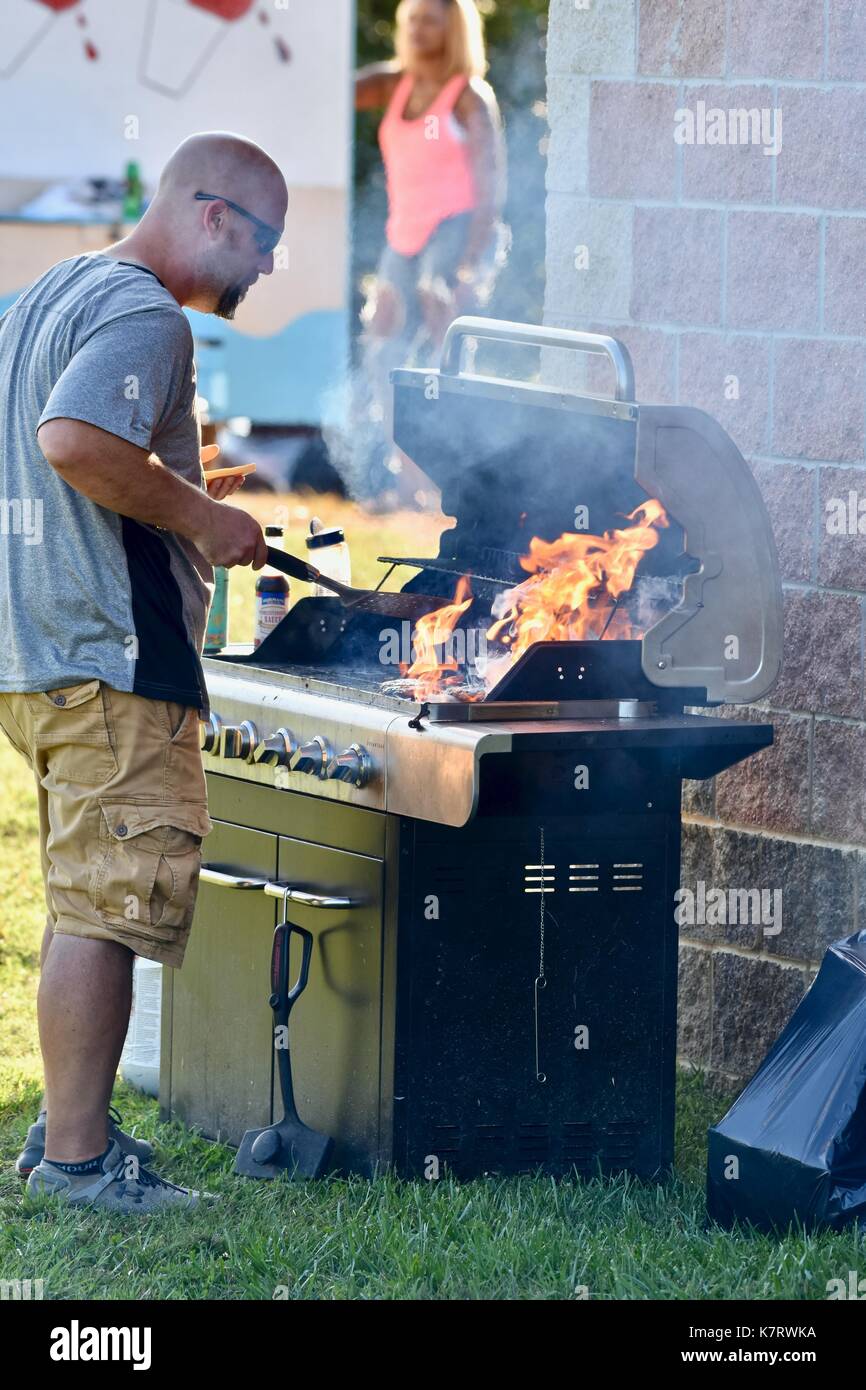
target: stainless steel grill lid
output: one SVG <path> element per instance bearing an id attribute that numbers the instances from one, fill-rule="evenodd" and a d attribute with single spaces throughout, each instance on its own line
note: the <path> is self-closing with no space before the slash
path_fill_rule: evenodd
<path id="1" fill-rule="evenodd" d="M 470 569 L 488 546 L 521 554 L 533 534 L 552 540 L 565 530 L 583 529 L 597 534 L 621 525 L 623 517 L 649 496 L 662 502 L 671 523 L 656 548 L 643 556 L 640 575 L 683 577 L 683 595 L 676 607 L 646 632 L 641 642 L 641 666 L 647 682 L 660 689 L 702 688 L 708 701 L 749 702 L 766 694 L 779 674 L 782 648 L 782 600 L 776 549 L 767 511 L 750 469 L 727 433 L 705 412 L 686 406 L 643 406 L 634 401 L 633 373 L 626 348 L 609 337 L 464 317 L 450 325 L 440 372 L 405 369 L 394 372 L 396 442 L 443 491 L 443 509 L 456 518 L 456 527 L 443 535 L 439 555 Z M 468 338 L 493 338 L 513 344 L 607 355 L 616 371 L 616 399 L 568 393 L 538 385 L 484 377 L 460 369 L 461 348 Z"/>

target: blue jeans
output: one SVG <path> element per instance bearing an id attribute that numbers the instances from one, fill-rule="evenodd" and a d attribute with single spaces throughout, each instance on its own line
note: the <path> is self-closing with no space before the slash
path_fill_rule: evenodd
<path id="1" fill-rule="evenodd" d="M 453 290 L 467 241 L 473 215 L 466 213 L 443 220 L 420 251 L 414 256 L 402 255 L 386 244 L 375 276 L 379 287 L 387 285 L 398 294 L 399 325 L 391 336 L 377 336 L 367 330 L 362 340 L 364 380 L 357 385 L 354 435 L 355 469 L 358 489 L 362 495 L 375 496 L 388 484 L 387 462 L 392 449 L 390 372 L 398 367 L 436 365 L 440 344 L 430 333 L 419 296 L 419 288 L 439 279 Z M 483 289 L 489 293 L 496 275 L 498 238 L 493 239 L 481 262 L 480 272 Z"/>

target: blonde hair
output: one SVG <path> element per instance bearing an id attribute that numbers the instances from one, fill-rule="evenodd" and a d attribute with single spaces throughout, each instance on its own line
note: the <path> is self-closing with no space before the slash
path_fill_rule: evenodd
<path id="1" fill-rule="evenodd" d="M 486 53 L 482 19 L 473 0 L 440 0 L 447 13 L 447 27 L 445 45 L 445 78 L 459 74 L 469 77 L 483 77 L 487 69 Z M 395 49 L 401 68 L 407 72 L 411 66 L 411 57 L 408 46 L 405 18 L 411 0 L 401 0 L 396 13 Z"/>

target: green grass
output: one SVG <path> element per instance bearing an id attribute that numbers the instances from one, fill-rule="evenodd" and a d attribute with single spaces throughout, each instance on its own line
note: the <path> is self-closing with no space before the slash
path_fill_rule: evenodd
<path id="1" fill-rule="evenodd" d="M 39 1059 L 34 1005 L 39 943 L 44 916 L 30 771 L 0 735 L 0 786 L 4 797 L 0 835 L 0 1279 L 43 1279 L 46 1297 L 100 1299 L 270 1299 L 275 1297 L 345 1299 L 570 1299 L 584 1285 L 595 1299 L 824 1299 L 828 1280 L 866 1269 L 863 1236 L 793 1233 L 782 1239 L 707 1226 L 703 1196 L 706 1127 L 722 1114 L 729 1098 L 712 1095 L 699 1075 L 681 1076 L 679 1084 L 676 1178 L 664 1188 L 628 1180 L 580 1182 L 527 1178 L 470 1182 L 404 1183 L 391 1179 L 259 1184 L 232 1177 L 232 1152 L 158 1121 L 156 1104 L 119 1085 L 117 1096 L 127 1120 L 158 1142 L 158 1169 L 165 1177 L 214 1192 L 220 1200 L 190 1213 L 133 1221 L 84 1211 L 64 1211 L 46 1203 L 25 1209 L 12 1164 L 39 1100 Z M 352 515 L 353 526 L 366 532 L 357 570 L 362 583 L 375 572 L 374 556 L 400 544 L 400 519 L 361 521 Z M 239 624 L 251 620 L 251 587 L 245 575 L 237 587 Z"/>
<path id="2" fill-rule="evenodd" d="M 682 1080 L 678 1151 L 682 1172 L 665 1188 L 624 1179 L 586 1182 L 523 1178 L 471 1182 L 401 1183 L 390 1177 L 297 1184 L 247 1182 L 231 1176 L 231 1152 L 156 1121 L 156 1106 L 120 1089 L 124 1111 L 160 1143 L 160 1171 L 175 1181 L 200 1184 L 220 1199 L 213 1207 L 132 1222 L 98 1213 L 57 1209 L 47 1202 L 26 1210 L 9 1167 L 37 1097 L 35 1087 L 6 1097 L 0 1121 L 3 1173 L 0 1183 L 0 1278 L 43 1278 L 47 1298 L 140 1299 L 571 1299 L 585 1285 L 594 1299 L 824 1299 L 827 1281 L 863 1267 L 863 1249 L 856 1237 L 790 1235 L 784 1239 L 746 1233 L 728 1233 L 706 1225 L 702 1189 L 703 1131 L 719 1106 L 709 1100 L 699 1077 Z"/>

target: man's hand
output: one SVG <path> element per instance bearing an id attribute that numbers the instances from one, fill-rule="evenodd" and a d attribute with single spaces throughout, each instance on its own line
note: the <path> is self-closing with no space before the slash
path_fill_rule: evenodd
<path id="1" fill-rule="evenodd" d="M 241 475 L 206 480 L 206 487 L 208 495 L 211 499 L 218 501 L 225 500 L 243 486 L 245 479 L 245 475 Z M 200 460 L 203 471 L 217 459 L 221 451 L 217 444 L 203 446 L 200 451 Z"/>
<path id="2" fill-rule="evenodd" d="M 214 566 L 232 567 L 238 565 L 251 565 L 254 570 L 261 569 L 267 560 L 267 546 L 261 526 L 250 515 L 236 507 L 216 505 L 207 509 L 206 524 L 202 531 L 192 536 L 193 541 L 205 559 Z"/>
<path id="3" fill-rule="evenodd" d="M 208 497 L 216 501 L 223 501 L 242 487 L 245 481 L 245 475 L 211 479 L 206 483 Z"/>

